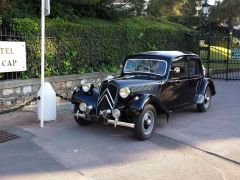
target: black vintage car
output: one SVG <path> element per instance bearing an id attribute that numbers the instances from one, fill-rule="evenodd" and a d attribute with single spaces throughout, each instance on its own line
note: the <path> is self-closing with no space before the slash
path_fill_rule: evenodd
<path id="1" fill-rule="evenodd" d="M 165 113 L 168 118 L 170 112 L 186 108 L 195 105 L 198 111 L 203 112 L 207 111 L 210 106 L 212 96 L 216 93 L 213 81 L 204 76 L 204 68 L 198 56 L 194 54 L 190 53 L 175 51 L 151 51 L 129 56 L 124 61 L 121 75 L 115 78 L 111 77 L 102 82 L 100 87 L 95 87 L 91 82 L 82 82 L 80 86 L 74 89 L 72 99 L 72 103 L 75 105 L 73 114 L 77 123 L 81 125 L 90 125 L 94 120 L 99 120 L 105 123 L 106 125 L 111 124 L 115 127 L 119 126 L 123 126 L 132 128 L 135 135 L 139 140 L 147 140 L 153 133 L 158 114 Z"/>

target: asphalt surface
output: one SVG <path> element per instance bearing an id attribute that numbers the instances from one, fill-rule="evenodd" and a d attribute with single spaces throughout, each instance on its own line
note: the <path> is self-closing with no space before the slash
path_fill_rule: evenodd
<path id="1" fill-rule="evenodd" d="M 96 123 L 88 127 L 81 127 L 76 124 L 71 116 L 68 115 L 68 109 L 71 105 L 63 106 L 66 108 L 60 108 L 57 121 L 46 123 L 44 128 L 39 128 L 39 124 L 36 113 L 28 111 L 14 113 L 0 116 L 0 129 L 5 129 L 22 137 L 0 145 L 0 179 L 94 179 L 208 179 L 240 179 L 240 131 L 240 109 L 239 105 L 240 97 L 240 81 L 215 81 L 216 84 L 217 94 L 213 99 L 211 107 L 209 111 L 205 113 L 199 113 L 192 109 L 187 110 L 171 114 L 169 124 L 164 116 L 159 117 L 155 133 L 150 140 L 142 142 L 136 141 L 133 137 L 130 129 L 126 128 L 116 128 Z"/>

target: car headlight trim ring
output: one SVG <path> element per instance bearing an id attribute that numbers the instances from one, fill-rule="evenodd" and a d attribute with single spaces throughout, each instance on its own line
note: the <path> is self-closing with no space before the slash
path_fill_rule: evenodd
<path id="1" fill-rule="evenodd" d="M 120 89 L 119 93 L 120 97 L 125 99 L 126 98 L 130 95 L 131 92 L 129 88 L 127 87 Z"/>
<path id="2" fill-rule="evenodd" d="M 82 86 L 82 90 L 87 93 L 88 92 L 91 90 L 92 84 L 90 83 L 83 83 Z"/>

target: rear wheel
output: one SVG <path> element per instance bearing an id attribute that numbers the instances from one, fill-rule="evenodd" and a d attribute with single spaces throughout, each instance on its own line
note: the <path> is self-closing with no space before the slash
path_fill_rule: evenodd
<path id="1" fill-rule="evenodd" d="M 207 87 L 207 88 L 204 95 L 204 100 L 201 104 L 197 104 L 197 110 L 200 112 L 204 112 L 208 111 L 209 107 L 210 107 L 212 95 L 211 96 L 211 91 L 210 87 Z"/>
<path id="2" fill-rule="evenodd" d="M 140 115 L 135 118 L 135 127 L 133 131 L 136 138 L 141 141 L 146 140 L 150 138 L 154 131 L 156 118 L 157 117 L 155 108 L 152 105 L 148 104 L 150 105 L 146 105 L 143 111 Z"/>
<path id="3" fill-rule="evenodd" d="M 87 126 L 93 123 L 91 122 L 93 121 L 88 121 L 82 118 L 74 116 L 75 121 L 80 125 L 83 126 Z M 74 113 L 76 113 L 80 111 L 79 108 L 79 106 L 75 105 L 74 108 Z"/>

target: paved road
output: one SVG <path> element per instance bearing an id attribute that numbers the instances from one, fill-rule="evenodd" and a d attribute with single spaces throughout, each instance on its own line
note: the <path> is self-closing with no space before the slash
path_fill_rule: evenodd
<path id="1" fill-rule="evenodd" d="M 154 136 L 149 141 L 141 142 L 137 141 L 133 138 L 130 130 L 126 128 L 119 128 L 115 129 L 99 124 L 95 124 L 89 127 L 83 127 L 77 126 L 73 119 L 68 115 L 67 110 L 59 111 L 57 122 L 47 123 L 44 129 L 40 129 L 36 113 L 30 112 L 21 112 L 8 115 L 0 116 L 0 127 L 10 128 L 10 131 L 20 135 L 23 138 L 6 143 L 0 145 L 0 173 L 2 178 L 27 178 L 38 177 L 42 178 L 56 177 L 54 178 L 66 177 L 74 179 L 78 178 L 95 179 L 208 179 L 240 179 L 240 152 L 238 148 L 240 144 L 240 116 L 239 112 L 240 88 L 240 82 L 236 81 L 216 81 L 217 91 L 217 96 L 214 97 L 212 106 L 209 112 L 201 114 L 191 110 L 175 113 L 171 115 L 168 125 L 164 117 L 160 117 Z M 28 147 L 26 152 L 24 148 L 20 149 L 17 147 Z M 27 168 L 22 168 L 27 164 Z"/>

